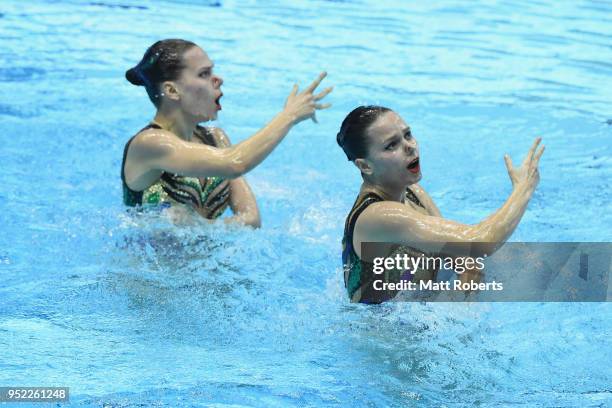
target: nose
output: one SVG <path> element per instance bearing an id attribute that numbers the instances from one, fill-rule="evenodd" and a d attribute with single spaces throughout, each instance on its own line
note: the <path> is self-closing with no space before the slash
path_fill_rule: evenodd
<path id="1" fill-rule="evenodd" d="M 213 79 L 213 85 L 218 88 L 219 87 L 223 84 L 223 79 L 219 76 L 215 76 Z"/>
<path id="2" fill-rule="evenodd" d="M 417 146 L 416 141 L 412 138 L 409 140 L 404 139 L 404 148 L 408 156 L 409 155 L 410 156 L 416 153 L 416 150 Z"/>

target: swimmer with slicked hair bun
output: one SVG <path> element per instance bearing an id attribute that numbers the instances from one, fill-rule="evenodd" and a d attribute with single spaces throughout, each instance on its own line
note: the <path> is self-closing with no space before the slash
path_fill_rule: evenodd
<path id="1" fill-rule="evenodd" d="M 380 291 L 381 285 L 375 287 L 374 280 L 380 280 L 381 276 L 373 273 L 372 259 L 364 259 L 361 243 L 366 242 L 381 242 L 398 244 L 410 256 L 417 257 L 443 249 L 445 255 L 479 257 L 492 254 L 510 237 L 521 219 L 539 181 L 538 163 L 544 151 L 544 146 L 538 148 L 541 139 L 537 138 L 520 166 L 515 167 L 508 155 L 504 158 L 513 187 L 513 191 L 501 207 L 479 223 L 468 225 L 445 219 L 429 195 L 417 182 L 421 179 L 420 158 L 417 141 L 408 125 L 398 114 L 388 108 L 377 106 L 362 106 L 355 109 L 344 119 L 337 137 L 337 142 L 361 173 L 363 180 L 357 199 L 346 220 L 343 241 L 344 281 L 351 302 L 376 303 L 392 299 L 398 294 L 397 290 Z M 395 275 L 402 280 L 436 280 L 437 268 L 413 270 L 413 276 Z M 462 282 L 479 281 L 479 271 L 460 274 Z"/>
<path id="2" fill-rule="evenodd" d="M 315 121 L 315 111 L 328 108 L 330 104 L 319 103 L 333 88 L 327 88 L 315 95 L 315 90 L 326 75 L 322 72 L 315 81 L 301 92 L 294 86 L 287 99 L 284 108 L 269 123 L 247 139 L 233 146 L 223 129 L 199 126 L 200 123 L 216 119 L 221 106 L 223 79 L 214 72 L 214 65 L 205 52 L 193 42 L 177 39 L 168 39 L 157 42 L 148 48 L 140 62 L 126 72 L 126 79 L 134 85 L 144 86 L 150 99 L 157 109 L 154 119 L 126 143 L 121 170 L 125 204 L 129 206 L 152 205 L 170 206 L 173 214 L 183 219 L 190 212 L 194 211 L 204 218 L 212 220 L 220 216 L 229 205 L 235 214 L 227 222 L 236 222 L 255 227 L 261 226 L 260 216 L 254 196 L 242 175 L 250 171 L 264 160 L 296 124 L 308 119 Z"/>

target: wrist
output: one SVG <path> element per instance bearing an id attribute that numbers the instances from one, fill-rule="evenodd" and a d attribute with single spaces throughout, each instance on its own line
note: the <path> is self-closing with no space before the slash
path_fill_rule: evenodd
<path id="1" fill-rule="evenodd" d="M 530 187 L 529 183 L 523 182 L 521 182 L 514 185 L 513 193 L 522 198 L 529 199 L 533 190 Z"/>
<path id="2" fill-rule="evenodd" d="M 279 113 L 278 116 L 282 121 L 290 126 L 294 126 L 298 121 L 296 115 L 292 113 L 285 109 Z"/>

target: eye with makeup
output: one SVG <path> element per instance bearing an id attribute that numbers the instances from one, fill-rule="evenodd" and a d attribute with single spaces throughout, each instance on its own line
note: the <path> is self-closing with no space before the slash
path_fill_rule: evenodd
<path id="1" fill-rule="evenodd" d="M 409 128 L 405 130 L 404 134 L 404 138 L 407 140 L 411 140 L 413 137 L 410 129 Z"/>
<path id="2" fill-rule="evenodd" d="M 390 151 L 394 150 L 397 146 L 399 142 L 398 138 L 396 136 L 389 141 L 385 147 L 385 150 L 389 150 Z"/>
<path id="3" fill-rule="evenodd" d="M 210 69 L 206 69 L 202 71 L 201 71 L 199 75 L 202 78 L 206 78 L 210 76 L 212 72 L 212 70 Z"/>

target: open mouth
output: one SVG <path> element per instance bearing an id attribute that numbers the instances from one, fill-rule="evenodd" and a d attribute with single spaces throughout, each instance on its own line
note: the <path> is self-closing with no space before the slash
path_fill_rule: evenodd
<path id="1" fill-rule="evenodd" d="M 420 170 L 419 158 L 417 156 L 417 158 L 410 162 L 406 169 L 412 173 L 418 173 Z"/>
<path id="2" fill-rule="evenodd" d="M 221 99 L 223 95 L 222 93 L 215 99 L 215 103 L 218 110 L 222 110 L 222 105 L 221 107 L 220 99 Z"/>

